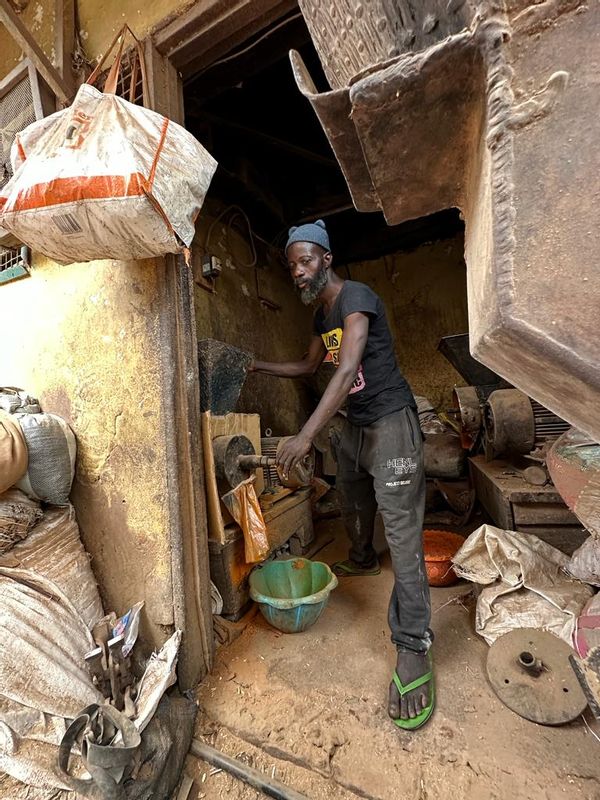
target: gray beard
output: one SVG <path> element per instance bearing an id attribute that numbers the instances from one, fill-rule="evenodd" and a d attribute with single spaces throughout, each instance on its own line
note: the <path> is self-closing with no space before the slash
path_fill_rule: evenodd
<path id="1" fill-rule="evenodd" d="M 327 273 L 325 269 L 322 269 L 308 285 L 303 289 L 299 291 L 300 297 L 303 304 L 308 305 L 312 304 L 318 297 L 327 283 Z"/>

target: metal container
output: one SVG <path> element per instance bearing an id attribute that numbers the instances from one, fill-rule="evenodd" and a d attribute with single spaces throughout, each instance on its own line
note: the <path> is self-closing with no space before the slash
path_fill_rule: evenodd
<path id="1" fill-rule="evenodd" d="M 404 0 L 299 0 L 299 4 L 331 88 L 348 87 L 354 77 L 373 66 L 393 59 L 410 50 L 421 50 L 467 27 L 472 16 L 471 3 L 464 0 L 437 0 L 427 3 L 409 3 Z"/>

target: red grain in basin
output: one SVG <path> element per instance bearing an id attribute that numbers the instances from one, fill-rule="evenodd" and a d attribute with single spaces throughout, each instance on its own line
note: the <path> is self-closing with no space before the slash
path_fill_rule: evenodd
<path id="1" fill-rule="evenodd" d="M 457 576 L 452 568 L 451 559 L 465 541 L 464 537 L 453 532 L 441 530 L 423 530 L 423 541 L 427 575 L 428 581 L 431 586 L 448 586 L 457 581 Z"/>

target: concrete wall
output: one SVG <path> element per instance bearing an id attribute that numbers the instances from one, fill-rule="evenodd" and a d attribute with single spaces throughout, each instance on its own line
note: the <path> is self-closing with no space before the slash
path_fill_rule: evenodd
<path id="1" fill-rule="evenodd" d="M 40 397 L 43 409 L 63 415 L 76 433 L 78 445 L 77 474 L 73 495 L 84 542 L 90 554 L 106 608 L 124 612 L 131 603 L 145 598 L 145 632 L 151 643 L 161 642 L 174 623 L 167 491 L 166 434 L 163 407 L 160 330 L 162 260 L 125 263 L 95 262 L 83 265 L 60 266 L 39 257 L 29 277 L 0 286 L 0 318 L 11 337 L 0 350 L 0 384 L 19 386 Z"/>
<path id="2" fill-rule="evenodd" d="M 463 379 L 436 349 L 441 336 L 468 332 L 468 322 L 464 244 L 462 235 L 455 238 L 424 245 L 409 252 L 401 252 L 373 261 L 352 264 L 349 269 L 350 276 L 371 286 L 382 298 L 394 337 L 398 361 L 415 394 L 424 395 L 437 407 L 445 407 L 450 404 L 452 387 L 456 384 L 464 385 Z M 340 275 L 346 276 L 342 268 Z"/>

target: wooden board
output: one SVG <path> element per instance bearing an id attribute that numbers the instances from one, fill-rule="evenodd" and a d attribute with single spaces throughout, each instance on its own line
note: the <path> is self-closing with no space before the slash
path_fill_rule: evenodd
<path id="1" fill-rule="evenodd" d="M 565 504 L 553 485 L 539 486 L 530 485 L 516 471 L 510 462 L 498 459 L 487 462 L 483 456 L 476 456 L 469 459 L 471 478 L 479 500 L 497 526 L 506 530 L 515 530 L 535 535 L 565 553 L 570 554 L 585 540 L 587 534 L 575 516 Z"/>
<path id="2" fill-rule="evenodd" d="M 258 414 L 244 414 L 234 413 L 223 416 L 214 416 L 209 412 L 203 412 L 202 417 L 202 436 L 206 483 L 209 539 L 222 543 L 226 542 L 225 525 L 233 521 L 221 501 L 216 480 L 212 440 L 218 436 L 224 435 L 243 434 L 249 438 L 258 454 L 260 454 L 261 441 L 260 418 Z M 258 496 L 264 490 L 264 481 L 262 470 L 257 470 L 255 487 Z"/>
<path id="3" fill-rule="evenodd" d="M 517 525 L 516 528 L 517 531 L 534 535 L 561 551 L 567 555 L 572 555 L 577 548 L 582 545 L 589 535 L 582 527 L 565 526 Z"/>
<path id="4" fill-rule="evenodd" d="M 553 527 L 559 525 L 568 525 L 577 527 L 581 527 L 579 522 L 576 517 L 569 508 L 562 504 L 554 503 L 528 503 L 514 502 L 512 505 L 514 520 L 516 525 L 548 525 Z"/>
<path id="5" fill-rule="evenodd" d="M 471 479 L 477 498 L 497 526 L 505 530 L 510 530 L 514 528 L 514 522 L 510 500 L 500 486 L 492 479 L 487 471 L 482 468 L 481 457 L 469 458 Z"/>

